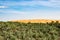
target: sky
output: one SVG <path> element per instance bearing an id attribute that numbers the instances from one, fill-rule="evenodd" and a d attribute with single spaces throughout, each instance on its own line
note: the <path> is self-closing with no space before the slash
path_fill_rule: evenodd
<path id="1" fill-rule="evenodd" d="M 60 0 L 0 0 L 0 21 L 5 21 L 12 20 L 16 20 L 29 19 L 53 19 L 60 20 Z"/>

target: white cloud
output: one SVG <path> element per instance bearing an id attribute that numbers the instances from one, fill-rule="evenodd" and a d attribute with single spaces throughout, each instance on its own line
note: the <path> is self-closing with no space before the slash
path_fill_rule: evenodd
<path id="1" fill-rule="evenodd" d="M 4 6 L 0 6 L 0 8 L 8 8 L 6 6 L 31 6 L 40 5 L 50 7 L 56 7 L 60 8 L 60 0 L 47 0 L 49 1 L 41 0 L 34 0 L 30 1 L 23 1 L 19 2 L 21 1 L 17 2 L 12 2 L 14 1 L 10 2 L 12 1 L 8 2 L 10 1 L 0 2 L 0 4 L 4 5 Z"/>
<path id="2" fill-rule="evenodd" d="M 0 17 L 4 19 L 0 19 L 3 20 L 7 20 L 20 19 L 41 19 L 39 18 L 48 19 L 60 19 L 60 11 L 44 11 L 46 10 L 42 11 L 44 10 L 31 11 L 27 12 L 29 11 L 22 11 L 10 10 L 0 10 L 1 13 L 6 13 L 5 14 L 5 16 Z M 2 15 L 4 14 L 2 14 L 0 14 Z"/>
<path id="3" fill-rule="evenodd" d="M 0 8 L 7 8 L 7 6 L 0 6 Z"/>
<path id="4" fill-rule="evenodd" d="M 11 10 L 0 10 L 1 13 L 12 14 L 28 14 L 28 12 L 23 11 Z"/>
<path id="5" fill-rule="evenodd" d="M 19 2 L 21 1 L 17 2 L 10 2 L 0 3 L 7 6 L 35 6 L 40 5 L 50 7 L 56 7 L 60 8 L 60 0 L 54 0 L 44 1 L 40 1 L 36 0 L 38 1 L 25 1 Z M 4 7 L 3 6 L 3 8 L 4 8 Z"/>
<path id="6" fill-rule="evenodd" d="M 34 1 L 47 1 L 45 0 L 31 0 Z"/>
<path id="7" fill-rule="evenodd" d="M 48 1 L 55 2 L 59 2 L 60 0 L 50 0 Z"/>

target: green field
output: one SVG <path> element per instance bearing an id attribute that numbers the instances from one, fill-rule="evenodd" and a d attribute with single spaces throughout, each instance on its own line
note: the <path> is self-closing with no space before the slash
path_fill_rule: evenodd
<path id="1" fill-rule="evenodd" d="M 0 40 L 60 40 L 59 36 L 60 38 L 60 23 L 57 22 L 53 23 L 55 22 L 47 23 L 32 23 L 28 22 L 30 23 L 26 23 L 12 22 L 0 22 Z"/>

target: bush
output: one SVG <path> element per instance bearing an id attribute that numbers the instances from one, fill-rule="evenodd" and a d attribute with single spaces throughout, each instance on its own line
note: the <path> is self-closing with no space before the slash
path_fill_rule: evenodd
<path id="1" fill-rule="evenodd" d="M 56 27 L 59 26 L 60 23 L 56 22 L 56 23 L 51 22 L 53 23 L 47 23 L 49 24 L 45 23 L 25 23 L 11 22 L 0 22 L 0 39 L 3 40 L 57 40 L 60 36 L 60 28 Z"/>

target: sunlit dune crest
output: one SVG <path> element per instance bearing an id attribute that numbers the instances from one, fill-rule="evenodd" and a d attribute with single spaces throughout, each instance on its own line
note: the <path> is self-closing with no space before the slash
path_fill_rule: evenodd
<path id="1" fill-rule="evenodd" d="M 13 22 L 18 22 L 29 23 L 27 22 L 36 23 L 47 23 L 48 22 L 49 23 L 53 21 L 54 22 L 58 21 L 60 24 L 60 21 L 58 20 L 52 20 L 46 19 L 48 20 L 42 19 L 33 19 L 29 20 L 13 20 Z"/>

